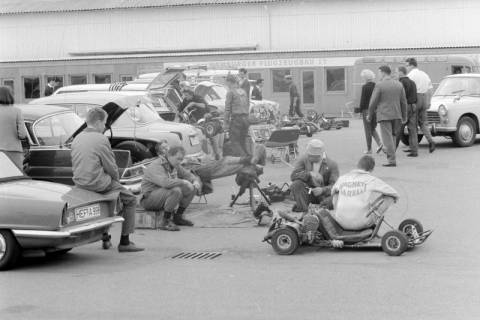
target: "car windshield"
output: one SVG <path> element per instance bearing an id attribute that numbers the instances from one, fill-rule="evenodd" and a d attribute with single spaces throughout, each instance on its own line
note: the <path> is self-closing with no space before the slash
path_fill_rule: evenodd
<path id="1" fill-rule="evenodd" d="M 9 157 L 7 157 L 5 153 L 0 152 L 0 179 L 5 179 L 17 177 L 22 177 L 24 176 L 21 170 L 11 161 Z"/>
<path id="2" fill-rule="evenodd" d="M 63 145 L 67 139 L 71 137 L 72 135 L 84 122 L 79 116 L 72 112 L 66 112 L 49 116 L 38 121 L 34 124 L 33 129 L 36 139 L 40 145 L 49 146 Z"/>
<path id="3" fill-rule="evenodd" d="M 166 74 L 158 74 L 150 83 L 147 89 L 155 90 L 156 89 L 164 88 L 167 83 L 171 82 L 174 78 L 179 77 L 180 77 L 179 73 L 168 73 Z"/>
<path id="4" fill-rule="evenodd" d="M 472 77 L 453 77 L 451 78 L 445 78 L 439 85 L 437 89 L 434 94 L 434 96 L 440 96 L 473 95 L 480 95 L 480 78 Z"/>
<path id="5" fill-rule="evenodd" d="M 162 119 L 155 110 L 152 104 L 148 103 L 141 103 L 141 105 L 128 107 L 128 108 L 112 125 L 112 127 L 118 127 L 116 128 L 127 127 L 131 127 L 135 125 L 144 125 L 158 120 L 162 121 Z"/>

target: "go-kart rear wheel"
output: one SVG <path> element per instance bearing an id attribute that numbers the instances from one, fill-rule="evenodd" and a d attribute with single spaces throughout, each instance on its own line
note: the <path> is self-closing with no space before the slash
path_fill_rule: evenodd
<path id="1" fill-rule="evenodd" d="M 408 238 L 412 238 L 416 235 L 413 234 L 413 226 L 416 230 L 417 234 L 419 234 L 423 232 L 423 227 L 421 223 L 418 220 L 414 219 L 406 219 L 399 224 L 398 230 L 404 233 L 407 237 Z"/>
<path id="2" fill-rule="evenodd" d="M 407 236 L 403 233 L 399 231 L 395 230 L 391 230 L 384 234 L 381 240 L 382 250 L 386 253 L 391 256 L 399 256 L 408 249 L 408 243 Z"/>
<path id="3" fill-rule="evenodd" d="M 276 253 L 280 255 L 291 255 L 296 251 L 299 246 L 299 241 L 298 236 L 296 231 L 291 228 L 282 228 L 276 231 L 272 236 L 271 244 Z"/>

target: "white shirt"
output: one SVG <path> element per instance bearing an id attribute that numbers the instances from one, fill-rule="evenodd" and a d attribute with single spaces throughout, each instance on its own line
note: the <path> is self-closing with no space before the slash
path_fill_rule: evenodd
<path id="1" fill-rule="evenodd" d="M 411 80 L 415 82 L 417 89 L 417 93 L 421 93 L 422 94 L 427 93 L 430 89 L 434 89 L 433 88 L 430 77 L 423 71 L 422 71 L 417 68 L 413 68 L 408 74 L 408 76 Z"/>

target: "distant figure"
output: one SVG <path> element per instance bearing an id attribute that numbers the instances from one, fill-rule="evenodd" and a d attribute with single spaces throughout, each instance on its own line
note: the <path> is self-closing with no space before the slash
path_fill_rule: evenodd
<path id="1" fill-rule="evenodd" d="M 417 157 L 418 153 L 417 122 L 416 108 L 417 96 L 417 91 L 415 82 L 406 76 L 407 72 L 406 68 L 403 65 L 397 68 L 398 79 L 402 84 L 404 88 L 406 96 L 407 102 L 407 124 L 409 135 L 409 152 L 408 157 Z M 405 125 L 404 127 L 403 125 L 399 135 L 397 135 L 396 142 L 396 146 L 398 147 Z"/>
<path id="2" fill-rule="evenodd" d="M 47 84 L 44 91 L 44 96 L 49 96 L 53 94 L 55 90 L 57 83 L 55 79 L 51 79 Z"/>
<path id="3" fill-rule="evenodd" d="M 367 150 L 363 153 L 368 154 L 372 154 L 372 137 L 378 145 L 376 152 L 380 152 L 383 148 L 383 145 L 380 139 L 379 135 L 376 130 L 377 122 L 375 114 L 370 121 L 367 121 L 369 102 L 375 86 L 375 81 L 374 83 L 375 76 L 374 72 L 368 69 L 365 69 L 361 71 L 360 77 L 366 82 L 362 87 L 360 102 L 359 108 L 362 114 L 362 116 L 367 146 Z"/>
<path id="4" fill-rule="evenodd" d="M 433 86 L 430 77 L 424 72 L 418 69 L 417 62 L 415 58 L 408 58 L 406 61 L 406 68 L 408 72 L 408 77 L 415 82 L 417 90 L 417 95 L 416 112 L 419 125 L 424 135 L 429 143 L 429 152 L 432 153 L 435 149 L 435 144 L 434 142 L 428 126 L 427 115 L 427 110 L 430 106 L 430 102 L 432 94 Z"/>
<path id="5" fill-rule="evenodd" d="M 27 132 L 21 110 L 13 105 L 14 103 L 14 99 L 10 88 L 5 86 L 0 86 L 0 93 L 0 152 L 2 152 L 12 160 L 19 169 L 23 171 L 23 165 L 24 155 L 22 147 L 21 139 L 25 139 L 27 136 Z"/>
<path id="6" fill-rule="evenodd" d="M 247 97 L 247 101 L 250 101 L 250 84 L 247 75 L 248 71 L 244 68 L 240 68 L 239 71 L 238 75 L 239 77 L 239 87 L 245 91 Z"/>
<path id="7" fill-rule="evenodd" d="M 300 108 L 300 96 L 296 85 L 293 83 L 291 75 L 286 75 L 284 78 L 286 82 L 289 87 L 290 103 L 289 114 L 292 118 L 296 114 L 300 117 L 304 116 Z"/>
<path id="8" fill-rule="evenodd" d="M 262 92 L 263 84 L 264 79 L 257 79 L 252 91 L 251 98 L 253 100 L 263 100 Z"/>
<path id="9" fill-rule="evenodd" d="M 376 84 L 371 97 L 369 107 L 369 114 L 367 120 L 371 121 L 375 115 L 380 125 L 382 140 L 386 148 L 388 163 L 382 165 L 386 167 L 396 167 L 396 162 L 395 147 L 396 137 L 399 133 L 402 123 L 406 123 L 406 100 L 405 91 L 402 85 L 399 81 L 392 79 L 391 74 L 391 70 L 389 66 L 384 65 L 379 68 L 380 82 Z"/>

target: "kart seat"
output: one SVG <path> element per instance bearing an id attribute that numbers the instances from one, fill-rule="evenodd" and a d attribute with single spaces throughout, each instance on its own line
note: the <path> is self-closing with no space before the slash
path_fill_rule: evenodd
<path id="1" fill-rule="evenodd" d="M 354 243 L 362 241 L 367 239 L 371 236 L 373 232 L 373 228 L 366 229 L 357 231 L 352 231 L 344 230 L 335 220 L 328 211 L 324 209 L 317 213 L 320 220 L 320 224 L 319 228 L 321 232 L 332 240 L 341 240 L 347 243 Z"/>

